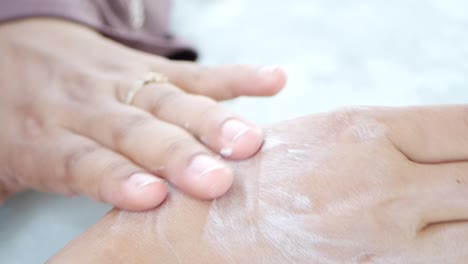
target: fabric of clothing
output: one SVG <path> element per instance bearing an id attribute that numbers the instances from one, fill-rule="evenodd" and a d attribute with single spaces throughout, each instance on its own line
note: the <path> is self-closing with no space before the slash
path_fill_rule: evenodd
<path id="1" fill-rule="evenodd" d="M 0 0 L 0 23 L 34 17 L 50 17 L 64 19 L 85 25 L 94 29 L 103 35 L 130 47 L 147 52 L 168 57 L 172 59 L 187 60 L 195 60 L 198 56 L 191 46 L 179 39 L 172 36 L 168 30 L 171 5 L 171 0 L 13 0 Z M 135 25 L 135 19 L 142 24 Z M 142 17 L 134 17 L 135 13 Z"/>

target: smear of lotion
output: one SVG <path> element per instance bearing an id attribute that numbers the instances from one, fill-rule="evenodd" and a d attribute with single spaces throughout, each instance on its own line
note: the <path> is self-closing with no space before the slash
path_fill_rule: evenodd
<path id="1" fill-rule="evenodd" d="M 297 263 L 307 259 L 324 260 L 313 248 L 320 239 L 307 232 L 307 220 L 313 209 L 313 204 L 308 195 L 294 186 L 302 186 L 298 183 L 284 183 L 294 181 L 301 181 L 304 173 L 304 168 L 312 166 L 317 160 L 311 148 L 295 149 L 286 153 L 280 149 L 271 154 L 272 149 L 282 146 L 285 142 L 276 137 L 267 137 L 265 148 L 270 150 L 270 156 L 264 160 L 258 159 L 244 162 L 249 167 L 258 168 L 258 171 L 250 171 L 257 176 L 243 178 L 242 181 L 235 181 L 234 185 L 226 197 L 217 200 L 212 203 L 204 231 L 204 240 L 216 251 L 226 258 L 226 263 L 237 263 L 243 259 L 237 252 L 251 252 L 255 259 L 245 260 L 254 263 Z M 257 164 L 249 164 L 256 161 Z M 263 245 L 259 249 L 258 245 Z"/>

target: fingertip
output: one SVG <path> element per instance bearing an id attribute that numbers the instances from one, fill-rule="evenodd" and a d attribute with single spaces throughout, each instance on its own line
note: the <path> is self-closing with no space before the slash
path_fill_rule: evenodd
<path id="1" fill-rule="evenodd" d="M 272 96 L 277 94 L 283 89 L 287 82 L 287 75 L 285 71 L 282 67 L 278 66 L 263 66 L 258 69 L 258 74 L 260 77 L 260 79 L 258 87 L 260 95 L 267 96 Z"/>
<path id="2" fill-rule="evenodd" d="M 168 191 L 165 182 L 161 179 L 149 174 L 143 173 L 136 173 L 127 180 L 122 183 L 122 196 L 114 205 L 122 209 L 133 211 L 140 211 L 153 209 L 161 204 L 165 200 Z"/>
<path id="3" fill-rule="evenodd" d="M 254 155 L 260 148 L 263 143 L 263 133 L 261 129 L 254 126 L 245 122 L 234 119 L 230 119 L 223 124 L 222 129 L 222 136 L 224 140 L 225 144 L 220 150 L 219 152 L 223 157 L 231 159 L 245 159 L 250 157 Z"/>
<path id="4" fill-rule="evenodd" d="M 237 160 L 246 159 L 251 157 L 257 153 L 261 147 L 263 143 L 263 133 L 260 129 L 256 128 L 252 128 L 245 133 L 235 141 L 232 148 L 233 148 L 232 154 L 230 156 L 226 156 L 226 158 Z"/>
<path id="5" fill-rule="evenodd" d="M 226 193 L 232 185 L 234 177 L 232 171 L 226 167 L 222 169 L 214 171 L 206 175 L 203 180 L 204 181 L 203 185 L 205 190 L 200 197 L 200 198 L 208 200 L 214 199 L 219 197 Z"/>
<path id="6" fill-rule="evenodd" d="M 176 178 L 174 184 L 183 191 L 199 199 L 208 200 L 214 199 L 224 194 L 230 187 L 233 181 L 233 173 L 223 162 L 205 154 L 201 154 L 192 159 L 189 166 L 186 168 L 181 177 Z"/>

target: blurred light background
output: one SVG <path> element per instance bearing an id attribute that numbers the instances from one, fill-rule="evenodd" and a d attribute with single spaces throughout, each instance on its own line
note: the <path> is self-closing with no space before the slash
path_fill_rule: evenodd
<path id="1" fill-rule="evenodd" d="M 283 66 L 289 75 L 289 82 L 285 90 L 275 98 L 243 98 L 225 104 L 229 107 L 260 124 L 269 123 L 315 112 L 328 111 L 344 106 L 359 105 L 389 105 L 394 106 L 424 104 L 467 103 L 468 97 L 468 3 L 461 0 L 359 0 L 353 1 L 319 0 L 176 0 L 172 27 L 178 34 L 193 42 L 201 52 L 201 64 L 214 65 L 237 63 L 262 64 L 277 64 Z M 46 194 L 25 193 L 16 196 L 0 208 L 0 263 L 41 263 L 97 220 L 110 208 L 83 198 L 68 199 Z"/>

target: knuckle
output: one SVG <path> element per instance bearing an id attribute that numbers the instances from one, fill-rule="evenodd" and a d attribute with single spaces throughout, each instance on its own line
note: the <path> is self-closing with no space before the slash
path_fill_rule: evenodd
<path id="1" fill-rule="evenodd" d="M 192 92 L 193 93 L 200 93 L 203 86 L 211 84 L 204 80 L 208 70 L 206 66 L 195 65 L 192 63 L 182 62 L 178 62 L 177 65 L 180 72 L 183 72 L 183 76 L 172 81 L 177 84 L 180 85 L 183 90 Z"/>
<path id="2" fill-rule="evenodd" d="M 200 66 L 191 67 L 191 68 L 189 72 L 190 81 L 193 82 L 198 83 L 202 82 L 204 75 L 203 73 L 207 71 L 207 70 L 205 67 L 201 66 Z"/>
<path id="3" fill-rule="evenodd" d="M 109 192 L 110 186 L 113 182 L 118 181 L 129 174 L 129 172 L 136 170 L 128 163 L 108 155 L 107 151 L 91 145 L 82 148 L 67 155 L 66 160 L 67 167 L 64 181 L 66 187 L 73 191 L 73 193 L 80 193 L 88 195 L 99 201 L 108 202 Z M 92 165 L 90 165 L 90 161 L 92 161 Z"/>
<path id="4" fill-rule="evenodd" d="M 200 107 L 199 113 L 199 117 L 200 119 L 204 119 L 208 116 L 219 115 L 225 112 L 223 107 L 221 106 L 215 101 L 213 99 L 202 96 L 197 96 L 199 101 L 199 109 Z"/>
<path id="5" fill-rule="evenodd" d="M 193 139 L 192 138 L 183 136 L 178 136 L 180 137 L 175 137 L 165 141 L 165 146 L 161 149 L 163 149 L 163 153 L 166 153 L 168 157 L 177 157 L 179 158 L 187 153 L 191 153 L 191 150 L 195 149 L 197 145 Z"/>
<path id="6" fill-rule="evenodd" d="M 354 125 L 359 117 L 359 113 L 358 112 L 355 108 L 347 107 L 345 108 L 341 108 L 331 113 L 331 123 L 330 125 L 332 130 L 337 133 L 340 134 L 346 131 L 350 127 Z"/>
<path id="7" fill-rule="evenodd" d="M 19 134 L 23 139 L 28 140 L 32 140 L 42 134 L 46 126 L 46 122 L 42 116 L 39 110 L 34 104 L 30 103 L 26 103 L 17 106 L 16 111 L 17 116 L 18 115 L 18 119 L 20 123 L 19 126 Z"/>
<path id="8" fill-rule="evenodd" d="M 141 127 L 145 126 L 151 122 L 151 118 L 147 115 L 143 114 L 128 114 L 122 118 L 113 122 L 113 128 L 111 133 L 113 146 L 114 144 L 117 148 L 121 148 L 130 137 L 135 129 L 141 128 Z"/>
<path id="9" fill-rule="evenodd" d="M 95 87 L 103 87 L 98 85 L 103 82 L 98 79 L 97 75 L 89 70 L 82 69 L 78 70 L 74 69 L 69 73 L 65 72 L 60 72 L 60 83 L 67 85 L 62 85 L 65 94 L 67 98 L 70 102 L 81 103 L 87 103 L 94 100 L 96 93 L 100 89 L 95 89 Z"/>
<path id="10" fill-rule="evenodd" d="M 121 178 L 128 174 L 128 172 L 136 170 L 129 164 L 130 163 L 124 161 L 124 160 L 112 158 L 108 157 L 108 158 L 102 160 L 99 167 L 96 172 L 97 178 L 98 179 L 102 182 L 106 182 L 108 178 L 109 179 L 112 178 L 112 179 Z"/>
<path id="11" fill-rule="evenodd" d="M 183 93 L 179 90 L 175 88 L 170 88 L 165 85 L 164 84 L 165 88 L 164 89 L 160 88 L 151 99 L 150 104 L 150 112 L 157 116 L 161 114 L 166 111 L 170 111 L 173 110 L 174 105 L 178 105 L 174 102 L 178 100 L 183 96 Z"/>
<path id="12" fill-rule="evenodd" d="M 90 144 L 88 145 L 84 145 L 77 148 L 73 148 L 66 153 L 63 158 L 64 162 L 63 163 L 64 168 L 62 182 L 67 186 L 73 186 L 77 184 L 77 180 L 79 179 L 81 175 L 77 175 L 78 173 L 78 169 L 86 158 L 87 158 L 99 151 L 100 147 L 97 145 Z"/>
<path id="13" fill-rule="evenodd" d="M 218 107 L 219 106 L 218 102 L 217 102 L 213 99 L 212 98 L 200 95 L 192 95 L 192 99 L 193 97 L 194 101 L 198 101 L 198 104 L 202 105 L 205 108 L 210 109 L 214 107 Z"/>
<path id="14" fill-rule="evenodd" d="M 115 181 L 119 182 L 125 177 L 129 176 L 135 169 L 126 162 L 118 159 L 105 159 L 93 174 L 93 178 L 95 188 L 93 192 L 97 200 L 105 202 L 109 202 L 109 194 L 117 190 L 111 187 Z M 118 195 L 117 193 L 112 195 Z"/>
<path id="15" fill-rule="evenodd" d="M 386 131 L 385 125 L 374 116 L 369 109 L 360 107 L 353 107 L 351 108 L 343 108 L 333 113 L 331 127 L 339 142 L 352 143 L 356 143 L 376 139 L 381 137 L 385 137 Z"/>
<path id="16" fill-rule="evenodd" d="M 344 107 L 336 110 L 333 114 L 333 118 L 335 122 L 340 123 L 347 124 L 351 123 L 364 112 L 362 108 L 354 107 Z"/>
<path id="17" fill-rule="evenodd" d="M 230 111 L 227 110 L 217 102 L 210 98 L 203 96 L 195 96 L 198 102 L 199 108 L 197 115 L 198 121 L 201 127 L 205 127 L 211 130 L 216 128 L 224 121 L 231 117 Z"/>

